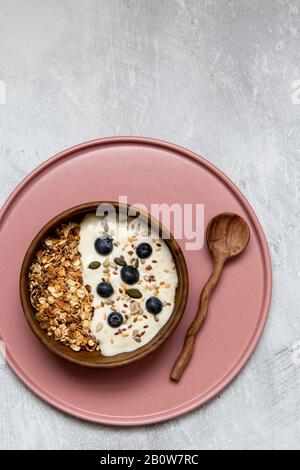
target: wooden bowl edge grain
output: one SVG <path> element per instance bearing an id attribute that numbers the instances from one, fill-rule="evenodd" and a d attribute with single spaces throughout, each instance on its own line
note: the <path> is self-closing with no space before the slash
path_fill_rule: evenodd
<path id="1" fill-rule="evenodd" d="M 97 207 L 102 204 L 114 205 L 118 213 L 120 209 L 128 211 L 129 205 L 108 201 L 102 201 L 82 204 L 71 208 L 59 214 L 51 220 L 40 230 L 31 243 L 25 255 L 20 272 L 19 287 L 22 308 L 26 319 L 31 329 L 36 336 L 42 343 L 46 347 L 55 354 L 73 363 L 84 367 L 95 368 L 112 368 L 124 366 L 139 361 L 157 350 L 171 335 L 177 327 L 184 313 L 188 297 L 189 285 L 188 271 L 183 253 L 178 243 L 172 235 L 165 241 L 172 253 L 176 266 L 178 277 L 178 286 L 176 291 L 175 306 L 172 314 L 169 320 L 152 340 L 148 343 L 135 351 L 127 353 L 123 353 L 113 356 L 103 356 L 98 351 L 90 352 L 84 351 L 76 352 L 65 346 L 47 335 L 46 331 L 42 330 L 35 316 L 34 309 L 31 304 L 30 299 L 28 281 L 28 274 L 31 263 L 40 244 L 48 234 L 52 232 L 54 228 L 67 221 L 83 215 L 83 214 L 96 211 Z M 137 211 L 148 224 L 151 222 L 161 232 L 165 228 L 152 215 L 137 208 Z"/>

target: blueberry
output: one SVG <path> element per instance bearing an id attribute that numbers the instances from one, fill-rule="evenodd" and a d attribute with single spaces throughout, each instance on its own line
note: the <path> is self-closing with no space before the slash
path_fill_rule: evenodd
<path id="1" fill-rule="evenodd" d="M 113 249 L 113 241 L 111 238 L 104 236 L 105 237 L 97 238 L 97 240 L 95 242 L 95 248 L 97 252 L 101 255 L 107 255 L 111 253 Z"/>
<path id="2" fill-rule="evenodd" d="M 113 294 L 114 290 L 111 284 L 106 282 L 101 282 L 97 287 L 97 291 L 98 295 L 104 298 L 108 298 L 109 297 Z"/>
<path id="3" fill-rule="evenodd" d="M 127 284 L 132 285 L 138 282 L 140 277 L 139 271 L 135 268 L 131 266 L 127 266 L 126 264 L 121 270 L 121 277 L 124 283 L 125 282 Z"/>
<path id="4" fill-rule="evenodd" d="M 107 320 L 110 327 L 111 326 L 113 328 L 117 328 L 121 326 L 123 323 L 123 316 L 119 313 L 115 311 L 111 313 L 110 313 Z"/>
<path id="5" fill-rule="evenodd" d="M 147 243 L 142 243 L 138 245 L 136 250 L 137 256 L 141 259 L 145 259 L 150 257 L 153 251 L 151 245 Z"/>
<path id="6" fill-rule="evenodd" d="M 163 308 L 163 305 L 160 299 L 156 297 L 150 297 L 146 302 L 146 307 L 148 312 L 153 314 L 157 314 L 161 312 Z"/>

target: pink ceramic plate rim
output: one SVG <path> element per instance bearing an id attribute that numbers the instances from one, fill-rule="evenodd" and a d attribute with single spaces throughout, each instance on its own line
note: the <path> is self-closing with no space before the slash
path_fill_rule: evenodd
<path id="1" fill-rule="evenodd" d="M 232 192 L 236 194 L 251 219 L 259 238 L 265 263 L 265 297 L 260 320 L 255 333 L 234 367 L 220 379 L 217 383 L 204 393 L 174 408 L 162 412 L 130 417 L 103 415 L 89 412 L 52 397 L 47 391 L 43 389 L 18 366 L 8 353 L 7 362 L 22 382 L 31 390 L 48 403 L 58 409 L 79 418 L 99 423 L 131 426 L 156 423 L 173 418 L 188 412 L 202 405 L 214 397 L 230 384 L 247 362 L 254 350 L 263 332 L 268 316 L 271 301 L 272 289 L 272 275 L 270 255 L 263 230 L 250 204 L 236 186 L 224 173 L 202 157 L 180 146 L 160 140 L 140 137 L 124 137 L 120 136 L 93 140 L 69 148 L 49 159 L 34 170 L 20 183 L 2 207 L 0 213 L 0 225 L 14 200 L 23 189 L 40 173 L 48 168 L 58 160 L 67 157 L 76 151 L 99 145 L 122 143 L 131 143 L 148 144 L 173 150 L 201 164 L 223 181 Z"/>

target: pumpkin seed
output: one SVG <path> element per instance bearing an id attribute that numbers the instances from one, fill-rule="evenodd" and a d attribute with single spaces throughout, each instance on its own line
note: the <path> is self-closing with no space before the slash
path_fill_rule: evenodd
<path id="1" fill-rule="evenodd" d="M 114 261 L 117 265 L 121 266 L 125 266 L 126 265 L 126 261 L 122 258 L 115 258 Z"/>
<path id="2" fill-rule="evenodd" d="M 94 270 L 99 268 L 101 265 L 101 263 L 97 261 L 93 261 L 95 262 L 91 262 L 88 267 L 90 268 L 88 269 L 94 269 Z"/>
<path id="3" fill-rule="evenodd" d="M 130 297 L 136 299 L 138 299 L 142 297 L 142 293 L 137 289 L 131 288 L 133 289 L 130 289 L 126 290 L 126 294 Z"/>

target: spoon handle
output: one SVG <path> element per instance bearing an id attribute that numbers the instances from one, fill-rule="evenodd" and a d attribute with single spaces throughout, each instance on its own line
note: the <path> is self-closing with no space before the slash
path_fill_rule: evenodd
<path id="1" fill-rule="evenodd" d="M 207 316 L 209 299 L 220 279 L 227 258 L 224 256 L 214 257 L 213 266 L 213 271 L 202 291 L 198 310 L 196 315 L 186 334 L 185 341 L 181 352 L 175 363 L 171 372 L 170 378 L 175 381 L 179 381 L 184 371 L 190 360 L 193 353 L 196 337 Z"/>

